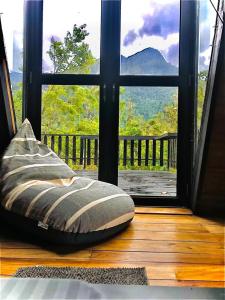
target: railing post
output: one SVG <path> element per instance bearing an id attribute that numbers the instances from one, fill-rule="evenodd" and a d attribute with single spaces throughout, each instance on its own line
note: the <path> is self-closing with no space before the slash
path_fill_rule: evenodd
<path id="1" fill-rule="evenodd" d="M 142 141 L 140 140 L 138 140 L 138 166 L 141 166 L 142 158 L 142 153 L 141 155 L 142 147 Z"/>
<path id="2" fill-rule="evenodd" d="M 160 166 L 163 166 L 164 164 L 164 141 L 162 138 L 160 141 Z"/>
<path id="3" fill-rule="evenodd" d="M 68 165 L 69 157 L 69 137 L 70 136 L 66 135 L 65 146 L 65 161 Z"/>
<path id="4" fill-rule="evenodd" d="M 120 164 L 121 159 L 120 154 L 121 147 L 120 143 L 121 145 L 121 140 L 119 136 L 118 145 L 118 167 Z"/>
<path id="5" fill-rule="evenodd" d="M 60 134 L 58 137 L 58 156 L 62 155 L 61 154 L 62 148 L 62 137 Z"/>
<path id="6" fill-rule="evenodd" d="M 173 167 L 177 168 L 177 138 L 175 138 L 174 142 L 175 140 L 175 166 Z"/>
<path id="7" fill-rule="evenodd" d="M 168 146 L 167 161 L 167 168 L 169 171 L 170 167 L 171 153 L 170 140 L 169 138 L 168 141 Z"/>
<path id="8" fill-rule="evenodd" d="M 124 142 L 123 145 L 124 143 L 123 148 L 123 166 L 126 166 L 127 164 L 127 140 L 128 139 L 124 138 Z"/>
<path id="9" fill-rule="evenodd" d="M 80 159 L 79 164 L 82 165 L 83 165 L 83 139 L 84 138 L 80 137 L 80 157 L 79 161 Z"/>
<path id="10" fill-rule="evenodd" d="M 172 167 L 175 168 L 176 154 L 175 141 L 175 139 L 172 140 L 173 144 L 173 159 L 172 157 L 173 160 Z"/>
<path id="11" fill-rule="evenodd" d="M 148 166 L 149 162 L 149 141 L 147 138 L 146 140 L 145 143 L 146 141 L 145 146 L 145 166 Z"/>
<path id="12" fill-rule="evenodd" d="M 134 142 L 133 138 L 130 142 L 130 160 L 131 166 L 134 166 Z"/>
<path id="13" fill-rule="evenodd" d="M 72 141 L 73 147 L 73 151 L 72 149 L 73 154 L 72 161 L 73 159 L 73 164 L 76 164 L 76 137 L 74 134 Z"/>
<path id="14" fill-rule="evenodd" d="M 96 165 L 97 167 L 98 163 L 98 138 L 95 138 L 94 147 L 94 165 Z"/>
<path id="15" fill-rule="evenodd" d="M 152 159 L 152 165 L 155 166 L 156 166 L 156 141 L 157 140 L 153 139 L 153 144 Z"/>
<path id="16" fill-rule="evenodd" d="M 89 138 L 87 138 L 87 165 L 91 165 L 91 139 Z"/>
<path id="17" fill-rule="evenodd" d="M 86 146 L 87 141 L 86 136 L 83 140 L 83 147 L 84 145 L 83 150 L 83 156 L 84 154 L 83 161 L 83 169 L 86 169 L 87 162 L 87 158 L 86 154 L 87 150 L 87 144 Z"/>
<path id="18" fill-rule="evenodd" d="M 54 139 L 54 135 L 52 135 L 51 138 L 51 148 L 54 152 L 54 141 L 55 143 Z"/>
<path id="19" fill-rule="evenodd" d="M 44 136 L 44 144 L 47 145 L 48 143 L 48 138 L 46 134 Z"/>

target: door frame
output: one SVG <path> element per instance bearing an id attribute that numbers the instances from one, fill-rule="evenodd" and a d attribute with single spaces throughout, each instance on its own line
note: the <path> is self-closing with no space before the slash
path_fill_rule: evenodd
<path id="1" fill-rule="evenodd" d="M 133 196 L 135 203 L 139 205 L 176 206 L 185 206 L 190 207 L 190 199 L 195 141 L 196 119 L 196 109 L 198 46 L 198 0 L 180 0 L 179 74 L 175 76 L 127 75 L 120 75 L 120 42 L 121 20 L 121 0 L 101 0 L 101 39 L 100 62 L 100 74 L 96 75 L 88 74 L 81 75 L 73 74 L 54 74 L 42 73 L 42 47 L 43 25 L 43 0 L 37 1 L 25 1 L 24 53 L 23 102 L 23 119 L 27 117 L 32 124 L 36 138 L 41 139 L 41 95 L 42 85 L 95 85 L 100 87 L 99 143 L 99 179 L 114 184 L 118 184 L 118 143 L 119 121 L 119 86 L 172 87 L 178 87 L 178 134 L 177 157 L 177 197 L 167 197 Z"/>

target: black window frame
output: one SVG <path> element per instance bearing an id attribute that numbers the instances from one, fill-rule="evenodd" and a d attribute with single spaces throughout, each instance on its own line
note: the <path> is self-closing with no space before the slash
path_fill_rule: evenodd
<path id="1" fill-rule="evenodd" d="M 114 184 L 118 184 L 118 139 L 119 117 L 119 86 L 143 86 L 178 87 L 178 135 L 177 158 L 177 197 L 170 197 L 132 196 L 137 205 L 166 206 L 183 206 L 190 207 L 190 196 L 192 180 L 193 160 L 195 144 L 196 120 L 196 104 L 198 61 L 198 13 L 199 5 L 197 0 L 180 0 L 179 65 L 179 74 L 175 76 L 125 75 L 120 75 L 120 41 L 121 19 L 121 0 L 101 0 L 101 29 L 100 74 L 96 75 L 88 74 L 54 74 L 42 73 L 42 51 L 43 29 L 43 0 L 33 1 L 27 0 L 24 5 L 24 66 L 23 89 L 23 119 L 27 117 L 32 125 L 37 138 L 41 140 L 41 101 L 42 85 L 95 85 L 100 87 L 99 146 L 99 179 Z"/>

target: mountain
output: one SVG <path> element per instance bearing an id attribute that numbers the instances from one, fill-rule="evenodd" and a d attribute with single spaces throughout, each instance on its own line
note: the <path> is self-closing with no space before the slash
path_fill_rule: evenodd
<path id="1" fill-rule="evenodd" d="M 121 99 L 129 100 L 135 104 L 135 109 L 138 114 L 142 115 L 146 119 L 150 119 L 159 112 L 163 110 L 164 106 L 169 103 L 172 102 L 177 93 L 177 89 L 173 87 L 126 87 L 124 92 L 121 96 Z M 121 75 L 178 75 L 178 68 L 174 66 L 167 62 L 161 53 L 157 49 L 151 48 L 147 48 L 143 50 L 132 55 L 128 57 L 121 56 Z"/>
<path id="2" fill-rule="evenodd" d="M 167 62 L 161 53 L 156 49 L 150 47 L 127 57 L 121 55 L 121 75 L 178 75 L 178 67 L 174 66 Z M 96 62 L 91 68 L 91 74 L 98 74 L 100 69 L 100 61 L 98 58 Z"/>
<path id="3" fill-rule="evenodd" d="M 174 97 L 177 93 L 177 89 L 173 87 L 125 87 L 125 91 L 121 95 L 121 99 L 128 100 L 134 103 L 136 112 L 141 115 L 146 119 L 151 118 L 159 112 L 163 110 L 164 106 L 172 101 Z M 156 49 L 150 47 L 127 57 L 121 55 L 121 75 L 157 75 L 155 76 L 164 75 L 178 75 L 178 68 L 174 66 L 167 62 L 161 53 Z M 91 73 L 94 74 L 99 73 L 100 66 L 100 60 L 98 59 L 93 67 L 92 66 Z"/>
<path id="4" fill-rule="evenodd" d="M 147 48 L 130 56 L 126 57 L 121 55 L 121 74 L 124 75 L 175 75 L 179 72 L 178 71 L 177 67 L 174 66 L 167 62 L 161 53 L 157 49 L 151 48 Z"/>
<path id="5" fill-rule="evenodd" d="M 159 112 L 163 110 L 164 106 L 172 101 L 174 96 L 177 94 L 177 88 L 171 87 L 125 87 L 125 89 L 121 89 L 121 99 L 133 102 L 135 106 L 136 113 L 140 114 L 146 119 L 151 118 Z M 151 48 L 147 48 L 130 56 L 126 57 L 121 55 L 121 75 L 174 75 L 178 74 L 178 68 L 174 66 L 167 62 L 161 53 L 157 49 Z M 11 74 L 11 79 L 12 85 L 14 89 L 18 88 L 16 84 L 22 81 L 22 73 L 14 72 L 14 70 Z M 99 73 L 99 68 L 100 62 L 98 59 L 95 64 L 91 69 L 91 73 L 94 74 Z"/>

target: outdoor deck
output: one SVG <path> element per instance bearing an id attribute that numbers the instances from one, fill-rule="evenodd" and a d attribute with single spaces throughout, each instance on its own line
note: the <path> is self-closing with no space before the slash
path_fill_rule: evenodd
<path id="1" fill-rule="evenodd" d="M 176 174 L 170 172 L 164 171 L 153 171 L 131 170 L 123 170 L 119 172 L 118 184 L 123 190 L 132 195 L 158 196 L 176 196 Z M 94 179 L 98 179 L 97 171 L 91 171 L 83 170 L 81 171 L 75 171 L 79 176 L 83 176 L 88 177 Z"/>
<path id="2" fill-rule="evenodd" d="M 119 171 L 118 185 L 127 192 L 132 195 L 145 196 L 176 196 L 176 176 L 175 172 L 177 164 L 177 133 L 169 133 L 161 136 L 119 136 L 119 148 L 118 159 L 119 169 L 124 169 Z M 95 135 L 50 134 L 42 134 L 42 141 L 61 157 L 79 176 L 85 176 L 94 179 L 98 179 L 99 151 L 99 136 Z M 157 172 L 151 170 L 157 169 Z"/>

